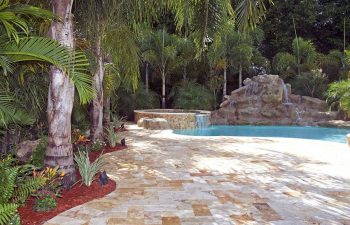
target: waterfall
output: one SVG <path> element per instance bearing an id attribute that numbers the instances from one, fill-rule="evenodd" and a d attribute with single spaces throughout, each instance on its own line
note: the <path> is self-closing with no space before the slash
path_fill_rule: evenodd
<path id="1" fill-rule="evenodd" d="M 298 111 L 300 110 L 296 107 L 295 106 L 296 117 L 297 115 L 296 123 L 299 124 L 301 123 L 302 119 L 301 115 L 301 111 Z"/>
<path id="2" fill-rule="evenodd" d="M 284 83 L 283 82 L 284 96 L 284 102 L 285 104 L 289 104 L 290 102 L 289 103 L 288 89 L 286 84 Z"/>
<path id="3" fill-rule="evenodd" d="M 245 92 L 245 94 L 248 99 L 249 108 L 250 107 L 252 107 L 252 99 L 253 95 L 257 93 L 259 84 L 258 82 L 251 81 L 247 86 Z"/>
<path id="4" fill-rule="evenodd" d="M 209 126 L 208 125 L 209 116 L 205 114 L 196 114 L 195 116 L 196 120 L 196 124 L 197 128 L 201 129 Z"/>

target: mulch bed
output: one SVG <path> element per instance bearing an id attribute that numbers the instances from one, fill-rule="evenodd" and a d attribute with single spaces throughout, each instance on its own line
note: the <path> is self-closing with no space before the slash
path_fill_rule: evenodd
<path id="1" fill-rule="evenodd" d="M 109 180 L 108 184 L 104 186 L 101 186 L 97 178 L 90 187 L 84 186 L 79 182 L 70 189 L 61 193 L 62 198 L 57 198 L 57 206 L 55 210 L 48 212 L 37 212 L 33 211 L 33 209 L 35 198 L 33 197 L 28 198 L 24 206 L 23 206 L 18 209 L 21 219 L 22 225 L 40 225 L 57 215 L 64 211 L 92 200 L 100 198 L 110 193 L 116 189 L 116 184 L 113 180 Z M 127 146 L 117 146 L 113 148 L 111 147 L 106 147 L 102 154 L 104 154 L 125 149 Z M 94 161 L 101 153 L 100 151 L 89 152 L 90 161 Z M 80 179 L 80 175 L 77 169 L 77 178 Z"/>

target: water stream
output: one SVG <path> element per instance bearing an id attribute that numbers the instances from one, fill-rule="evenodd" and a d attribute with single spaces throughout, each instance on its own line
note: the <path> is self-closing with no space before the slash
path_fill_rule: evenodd
<path id="1" fill-rule="evenodd" d="M 205 114 L 196 114 L 195 116 L 196 120 L 196 125 L 198 129 L 199 127 L 199 129 L 208 127 L 209 116 Z"/>

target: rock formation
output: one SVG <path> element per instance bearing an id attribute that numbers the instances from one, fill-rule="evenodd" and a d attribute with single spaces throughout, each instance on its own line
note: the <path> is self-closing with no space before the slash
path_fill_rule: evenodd
<path id="1" fill-rule="evenodd" d="M 230 96 L 225 96 L 225 101 L 220 104 L 220 109 L 212 113 L 211 124 L 245 124 L 268 125 L 316 125 L 320 122 L 336 119 L 336 112 L 327 112 L 328 108 L 326 102 L 316 98 L 291 94 L 291 85 L 285 84 L 283 80 L 276 75 L 260 75 L 252 78 L 247 78 L 244 82 L 244 86 L 233 91 Z"/>

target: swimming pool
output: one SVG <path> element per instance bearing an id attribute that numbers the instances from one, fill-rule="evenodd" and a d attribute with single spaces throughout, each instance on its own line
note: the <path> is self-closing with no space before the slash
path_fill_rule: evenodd
<path id="1" fill-rule="evenodd" d="M 319 127 L 313 127 L 291 126 L 252 126 L 248 125 L 238 126 L 214 125 L 216 126 L 210 126 L 206 128 L 197 129 L 175 130 L 174 131 L 175 134 L 187 135 L 196 136 L 237 136 L 260 137 L 272 137 L 295 138 L 310 139 L 327 141 L 343 143 L 346 143 L 346 135 L 350 133 L 350 129 L 331 128 Z"/>

